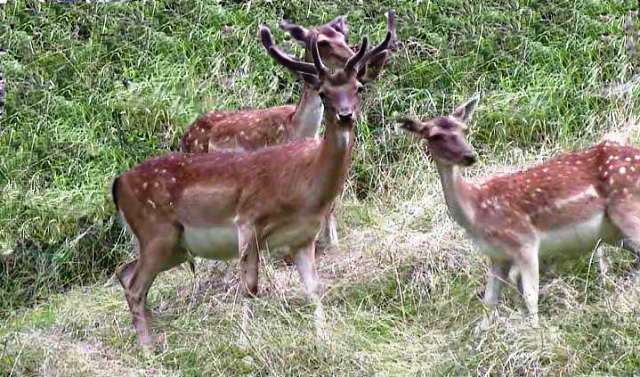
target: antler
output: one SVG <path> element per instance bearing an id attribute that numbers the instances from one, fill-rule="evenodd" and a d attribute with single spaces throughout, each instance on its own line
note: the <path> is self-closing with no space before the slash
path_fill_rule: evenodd
<path id="1" fill-rule="evenodd" d="M 396 27 L 395 10 L 391 9 L 393 10 L 389 10 L 386 14 L 387 20 L 387 28 L 388 32 L 392 33 L 392 39 L 390 48 L 391 48 L 395 47 L 395 43 L 397 38 Z"/>
<path id="2" fill-rule="evenodd" d="M 359 49 L 357 54 L 351 57 L 347 62 L 344 69 L 347 72 L 351 72 L 357 67 L 359 63 L 364 62 L 365 64 L 368 59 L 362 60 L 365 56 L 368 45 L 368 39 L 365 35 L 362 40 L 361 45 Z"/>
<path id="3" fill-rule="evenodd" d="M 392 48 L 395 43 L 396 37 L 396 30 L 395 11 L 391 10 L 386 13 L 387 19 L 387 28 L 388 30 L 384 40 L 378 45 L 368 52 L 363 60 L 364 62 L 368 62 L 367 61 L 388 49 Z"/>
<path id="4" fill-rule="evenodd" d="M 318 75 L 322 77 L 327 74 L 327 68 L 322 61 L 319 53 L 317 41 L 317 34 L 314 34 L 311 38 L 309 43 L 311 48 L 313 61 L 316 70 Z"/>
<path id="5" fill-rule="evenodd" d="M 296 72 L 316 75 L 318 72 L 313 64 L 302 62 L 293 58 L 283 51 L 278 48 L 275 44 L 270 30 L 267 26 L 263 25 L 260 28 L 261 42 L 272 58 L 282 65 Z"/>

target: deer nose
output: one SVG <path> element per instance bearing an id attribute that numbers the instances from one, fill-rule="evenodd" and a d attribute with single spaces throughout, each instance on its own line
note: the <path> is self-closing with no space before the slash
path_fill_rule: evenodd
<path id="1" fill-rule="evenodd" d="M 475 154 L 473 153 L 468 153 L 463 156 L 463 162 L 465 166 L 470 166 L 474 164 L 476 162 L 477 158 Z"/>
<path id="2" fill-rule="evenodd" d="M 338 119 L 342 122 L 347 122 L 352 120 L 353 118 L 353 113 L 351 112 L 340 112 L 338 115 Z"/>

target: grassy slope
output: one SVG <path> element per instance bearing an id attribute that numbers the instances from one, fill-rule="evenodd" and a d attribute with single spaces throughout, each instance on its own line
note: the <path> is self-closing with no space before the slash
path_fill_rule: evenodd
<path id="1" fill-rule="evenodd" d="M 354 40 L 364 34 L 383 36 L 382 11 L 390 6 L 380 0 L 352 6 L 347 2 L 301 4 L 178 2 L 66 6 L 19 5 L 4 7 L 0 16 L 0 39 L 8 52 L 1 60 L 7 81 L 7 112 L 0 122 L 0 247 L 5 255 L 0 264 L 0 315 L 8 319 L 0 328 L 0 373 L 51 375 L 135 375 L 147 373 L 193 375 L 254 373 L 383 375 L 508 373 L 557 374 L 624 374 L 639 369 L 638 293 L 625 287 L 623 273 L 629 261 L 617 253 L 613 284 L 601 285 L 585 260 L 569 267 L 580 272 L 546 280 L 542 301 L 543 325 L 550 331 L 535 331 L 508 320 L 485 334 L 474 334 L 473 327 L 482 312 L 476 296 L 482 284 L 483 261 L 446 217 L 434 173 L 413 142 L 388 131 L 393 112 L 439 113 L 478 89 L 484 94 L 472 139 L 492 168 L 529 163 L 564 147 L 586 145 L 607 130 L 618 127 L 639 111 L 635 96 L 600 97 L 604 88 L 629 80 L 635 68 L 624 48 L 622 21 L 631 1 L 522 1 L 518 7 L 495 1 L 396 2 L 402 46 L 382 80 L 365 94 L 367 119 L 361 125 L 352 178 L 341 212 L 344 246 L 320 262 L 328 288 L 325 300 L 335 336 L 322 346 L 310 339 L 309 312 L 303 305 L 295 275 L 285 267 L 268 262 L 263 270 L 265 297 L 255 303 L 253 358 L 234 345 L 238 330 L 232 294 L 216 275 L 199 277 L 205 284 L 195 303 L 190 303 L 190 277 L 181 271 L 164 274 L 149 294 L 169 346 L 151 361 L 138 355 L 121 291 L 96 285 L 129 255 L 129 243 L 112 214 L 107 187 L 115 174 L 174 145 L 188 122 L 206 109 L 274 105 L 293 100 L 298 89 L 290 75 L 274 65 L 255 42 L 256 25 L 265 22 L 273 26 L 284 16 L 311 25 L 348 12 Z M 516 308 L 520 301 L 511 299 L 507 308 Z M 53 293 L 82 283 L 65 294 Z M 32 309 L 19 309 L 24 304 L 39 303 Z"/>

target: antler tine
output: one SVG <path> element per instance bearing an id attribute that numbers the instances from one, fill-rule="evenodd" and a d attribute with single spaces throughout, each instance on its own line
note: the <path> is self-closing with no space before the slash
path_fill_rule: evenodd
<path id="1" fill-rule="evenodd" d="M 317 41 L 317 34 L 314 34 L 311 39 L 309 43 L 311 48 L 314 65 L 318 75 L 322 76 L 326 75 L 327 71 L 327 67 L 323 63 L 319 53 Z"/>
<path id="2" fill-rule="evenodd" d="M 366 51 L 368 47 L 368 39 L 365 35 L 362 40 L 360 47 L 357 54 L 351 57 L 347 62 L 344 69 L 346 72 L 350 72 L 354 70 L 357 65 L 361 62 L 363 58 L 366 54 Z"/>
<path id="3" fill-rule="evenodd" d="M 387 21 L 387 30 L 392 33 L 392 42 L 395 42 L 396 36 L 396 27 L 395 10 L 391 9 L 386 13 Z"/>
<path id="4" fill-rule="evenodd" d="M 365 61 L 371 58 L 372 57 L 377 55 L 383 51 L 387 50 L 390 47 L 392 39 L 393 39 L 393 35 L 391 31 L 388 31 L 385 38 L 382 42 L 367 53 Z"/>
<path id="5" fill-rule="evenodd" d="M 363 60 L 365 62 L 376 56 L 386 50 L 390 49 L 395 42 L 396 36 L 396 32 L 395 11 L 391 10 L 386 13 L 387 19 L 387 28 L 388 30 L 384 40 L 378 45 L 368 52 Z"/>
<path id="6" fill-rule="evenodd" d="M 270 56 L 280 64 L 296 72 L 311 74 L 319 74 L 313 64 L 302 62 L 293 58 L 283 51 L 278 48 L 275 44 L 270 30 L 267 26 L 263 25 L 260 28 L 260 34 L 262 43 Z"/>

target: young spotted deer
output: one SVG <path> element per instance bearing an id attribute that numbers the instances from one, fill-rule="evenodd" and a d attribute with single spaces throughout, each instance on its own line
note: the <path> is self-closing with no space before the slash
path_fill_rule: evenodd
<path id="1" fill-rule="evenodd" d="M 137 259 L 119 268 L 116 274 L 125 290 L 125 294 L 140 341 L 144 347 L 153 344 L 149 328 L 150 313 L 145 310 L 146 295 L 157 274 L 185 261 L 189 252 L 198 257 L 223 260 L 239 258 L 240 290 L 245 299 L 258 295 L 259 252 L 267 248 L 273 251 L 286 249 L 293 258 L 305 289 L 306 296 L 315 306 L 315 323 L 318 334 L 322 335 L 324 315 L 318 290 L 319 284 L 315 263 L 314 244 L 322 222 L 336 196 L 341 192 L 350 167 L 356 111 L 359 103 L 360 76 L 367 61 L 367 38 L 363 39 L 360 51 L 346 62 L 343 68 L 331 73 L 322 62 L 315 37 L 311 42 L 314 64 L 300 62 L 284 54 L 274 46 L 269 29 L 262 26 L 261 34 L 269 53 L 284 66 L 298 73 L 322 95 L 325 108 L 326 131 L 323 139 L 307 139 L 261 149 L 253 152 L 213 151 L 203 154 L 189 154 L 173 153 L 146 161 L 115 179 L 113 186 L 113 199 L 122 217 L 138 241 L 139 255 Z M 246 334 L 249 319 L 248 300 L 244 300 L 242 334 Z M 374 53 L 385 46 L 377 46 Z"/>
<path id="2" fill-rule="evenodd" d="M 582 151 L 563 154 L 540 165 L 512 174 L 491 178 L 480 185 L 467 184 L 460 174 L 460 169 L 472 165 L 476 160 L 473 150 L 465 140 L 464 132 L 478 101 L 478 97 L 474 97 L 455 109 L 451 114 L 422 121 L 414 119 L 400 119 L 400 126 L 426 140 L 427 147 L 437 166 L 447 206 L 453 219 L 464 228 L 491 262 L 484 301 L 492 314 L 482 322 L 485 327 L 494 316 L 501 288 L 512 266 L 520 275 L 520 287 L 525 303 L 534 323 L 538 321 L 537 311 L 539 282 L 539 261 L 556 257 L 569 257 L 591 252 L 600 240 L 613 245 L 620 245 L 640 256 L 640 149 L 608 142 L 604 142 Z"/>
<path id="3" fill-rule="evenodd" d="M 198 118 L 187 130 L 182 139 L 182 152 L 199 153 L 223 149 L 253 150 L 294 140 L 312 137 L 316 137 L 323 115 L 323 103 L 314 86 L 305 81 L 302 94 L 297 105 L 287 105 L 263 109 L 253 109 L 234 111 L 211 111 Z M 280 26 L 296 40 L 307 47 L 305 58 L 308 62 L 312 62 L 311 51 L 308 47 L 312 37 L 316 38 L 321 59 L 332 69 L 343 67 L 347 60 L 354 56 L 354 51 L 348 46 L 348 28 L 345 16 L 340 16 L 330 22 L 310 30 L 283 20 Z M 387 38 L 384 43 L 385 48 L 377 50 L 373 55 L 367 57 L 368 64 L 363 67 L 364 71 L 361 76 L 364 83 L 377 79 L 387 59 L 388 54 L 395 38 L 396 29 L 394 11 L 387 13 L 388 23 Z M 326 218 L 323 239 L 329 246 L 337 246 L 338 241 L 336 220 L 332 210 Z"/>

